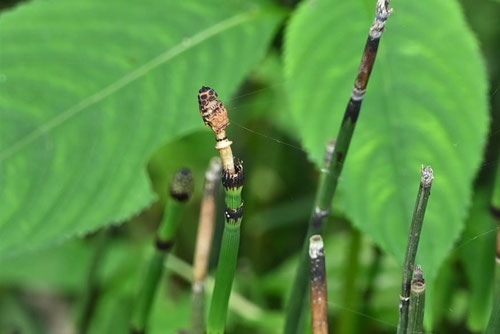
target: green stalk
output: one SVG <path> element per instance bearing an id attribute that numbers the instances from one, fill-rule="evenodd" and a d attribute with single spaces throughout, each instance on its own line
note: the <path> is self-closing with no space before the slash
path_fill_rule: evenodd
<path id="1" fill-rule="evenodd" d="M 299 260 L 299 264 L 296 271 L 291 293 L 288 303 L 288 307 L 285 322 L 285 333 L 301 333 L 304 325 L 305 318 L 305 314 L 304 310 L 308 299 L 308 290 L 309 282 L 308 278 L 309 256 L 309 241 L 303 245 Z M 306 236 L 310 239 L 313 235 L 322 233 L 324 222 L 329 215 L 329 210 L 323 211 L 319 208 L 319 193 L 317 193 L 314 209 L 309 220 L 308 230 Z M 326 183 L 329 178 L 332 157 L 335 150 L 335 141 L 333 140 L 327 144 L 325 152 L 324 165 L 320 172 L 320 185 Z"/>
<path id="2" fill-rule="evenodd" d="M 216 208 L 216 197 L 222 166 L 219 158 L 213 158 L 205 175 L 205 180 L 204 195 L 201 206 L 198 230 L 195 254 L 193 265 L 193 279 L 192 290 L 193 294 L 192 301 L 192 334 L 204 334 L 206 326 L 205 323 L 205 281 L 207 274 L 213 234 L 215 226 Z"/>
<path id="3" fill-rule="evenodd" d="M 429 197 L 434 176 L 431 166 L 426 167 L 422 166 L 422 175 L 410 229 L 408 244 L 404 264 L 402 285 L 399 308 L 399 320 L 397 334 L 403 334 L 407 333 L 409 304 L 410 298 L 411 282 L 413 274 L 417 250 L 428 200 Z"/>
<path id="4" fill-rule="evenodd" d="M 409 334 L 414 334 L 423 333 L 423 323 L 425 308 L 425 290 L 426 288 L 425 281 L 421 267 L 417 266 L 415 270 L 415 277 L 411 283 L 410 301 L 409 310 L 409 314 L 407 332 Z"/>
<path id="5" fill-rule="evenodd" d="M 155 245 L 155 250 L 150 260 L 148 269 L 143 279 L 133 311 L 131 323 L 131 333 L 138 334 L 146 333 L 146 326 L 159 282 L 163 272 L 163 268 L 166 257 L 174 244 L 174 240 L 180 221 L 182 210 L 186 202 L 191 196 L 193 189 L 193 178 L 190 170 L 186 169 L 181 169 L 174 177 L 170 190 L 171 199 L 167 203 L 164 217 L 158 228 Z"/>
<path id="6" fill-rule="evenodd" d="M 330 212 L 330 208 L 349 147 L 361 108 L 366 89 L 375 60 L 381 36 L 385 29 L 386 21 L 392 11 L 389 6 L 389 0 L 378 0 L 375 20 L 370 29 L 358 73 L 350 99 L 348 103 L 338 135 L 331 163 L 326 164 L 322 171 L 313 210 L 310 217 L 307 233 L 304 242 L 290 297 L 288 301 L 285 323 L 284 334 L 302 333 L 302 327 L 301 322 L 304 317 L 304 309 L 307 303 L 308 279 L 308 246 L 309 238 L 315 234 L 321 234 L 326 220 Z"/>
<path id="7" fill-rule="evenodd" d="M 225 200 L 226 204 L 225 223 L 215 281 L 215 285 L 210 307 L 207 330 L 207 334 L 223 334 L 226 321 L 228 305 L 233 281 L 236 268 L 240 237 L 240 227 L 243 215 L 243 203 L 241 197 L 241 193 L 243 185 L 243 165 L 240 163 L 235 163 L 236 174 L 232 175 L 224 171 L 223 174 L 223 183 L 226 195 Z"/>
<path id="8" fill-rule="evenodd" d="M 244 179 L 243 174 L 243 164 L 239 161 L 235 162 L 231 149 L 232 142 L 228 140 L 225 130 L 230 124 L 226 109 L 222 102 L 217 99 L 218 95 L 214 90 L 208 87 L 203 87 L 199 90 L 198 99 L 200 112 L 205 124 L 211 127 L 216 136 L 216 147 L 219 151 L 223 167 L 222 180 L 225 191 L 225 202 L 226 206 L 225 217 L 225 224 L 217 268 L 214 291 L 212 297 L 209 313 L 207 330 L 207 334 L 223 334 L 226 322 L 228 305 L 238 257 L 240 234 L 240 226 L 243 216 L 243 203 L 241 197 Z"/>

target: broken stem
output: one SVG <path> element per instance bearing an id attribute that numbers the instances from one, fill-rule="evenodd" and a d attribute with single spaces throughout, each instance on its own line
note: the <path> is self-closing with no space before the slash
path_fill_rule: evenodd
<path id="1" fill-rule="evenodd" d="M 325 261 L 324 247 L 322 237 L 319 235 L 315 235 L 310 238 L 309 254 L 310 262 L 311 297 L 312 317 L 312 326 L 313 334 L 328 334 L 328 322 L 327 285 Z"/>
<path id="2" fill-rule="evenodd" d="M 415 270 L 415 276 L 411 283 L 410 301 L 409 310 L 409 317 L 408 322 L 407 333 L 412 334 L 419 334 L 423 333 L 423 323 L 425 308 L 425 294 L 426 286 L 425 281 L 421 267 L 417 266 Z"/>
<path id="3" fill-rule="evenodd" d="M 421 174 L 422 174 L 416 203 L 410 228 L 408 242 L 403 271 L 403 276 L 399 308 L 399 320 L 397 334 L 403 334 L 407 333 L 409 303 L 410 297 L 411 283 L 420 236 L 424 218 L 428 200 L 431 190 L 432 183 L 434 178 L 433 170 L 430 166 L 426 167 L 422 166 Z"/>

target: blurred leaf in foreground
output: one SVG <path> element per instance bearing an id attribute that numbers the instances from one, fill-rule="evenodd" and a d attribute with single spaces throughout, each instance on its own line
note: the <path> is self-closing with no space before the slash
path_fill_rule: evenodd
<path id="1" fill-rule="evenodd" d="M 164 142 L 203 126 L 197 111 L 196 92 L 202 84 L 211 85 L 227 98 L 231 95 L 249 72 L 263 56 L 283 14 L 280 9 L 259 3 L 230 3 L 223 1 L 146 1 L 136 2 L 84 0 L 70 1 L 30 1 L 2 14 L 2 28 L 0 32 L 1 57 L 0 104 L 0 207 L 0 258 L 94 230 L 106 224 L 121 222 L 151 203 L 154 198 L 144 167 L 152 151 Z"/>

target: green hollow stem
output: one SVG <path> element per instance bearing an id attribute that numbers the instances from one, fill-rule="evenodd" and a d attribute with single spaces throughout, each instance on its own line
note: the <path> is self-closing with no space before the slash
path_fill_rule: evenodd
<path id="1" fill-rule="evenodd" d="M 148 269 L 141 286 L 142 286 L 132 319 L 131 327 L 131 333 L 145 333 L 147 323 L 158 285 L 162 272 L 163 264 L 166 257 L 166 252 L 155 251 L 150 260 Z"/>
<path id="2" fill-rule="evenodd" d="M 423 333 L 423 324 L 425 308 L 425 294 L 426 286 L 422 270 L 418 265 L 415 270 L 415 277 L 411 283 L 409 314 L 407 330 L 407 334 L 418 334 Z"/>
<path id="3" fill-rule="evenodd" d="M 403 271 L 403 275 L 402 284 L 399 307 L 399 319 L 397 333 L 400 334 L 406 334 L 408 325 L 408 317 L 410 297 L 411 283 L 412 278 L 415 267 L 415 260 L 418 248 L 419 241 L 424 219 L 426 209 L 431 190 L 434 175 L 431 166 L 426 167 L 422 166 L 422 174 L 415 207 L 410 227 L 409 236 Z"/>
<path id="4" fill-rule="evenodd" d="M 226 205 L 225 222 L 218 262 L 214 289 L 210 306 L 207 328 L 207 334 L 223 334 L 226 322 L 229 299 L 235 274 L 238 255 L 240 238 L 240 227 L 243 216 L 243 205 L 241 197 L 241 193 L 243 185 L 243 166 L 238 161 L 235 165 L 235 174 L 230 173 L 225 169 L 223 173 L 222 180 L 225 191 L 225 201 Z"/>
<path id="5" fill-rule="evenodd" d="M 240 232 L 240 227 L 232 225 L 226 223 L 223 235 L 218 265 L 215 280 L 215 285 L 210 308 L 207 331 L 209 334 L 224 333 L 225 324 L 226 322 L 228 305 L 237 262 L 237 253 L 239 248 Z"/>
<path id="6" fill-rule="evenodd" d="M 158 228 L 157 232 L 154 252 L 149 261 L 149 265 L 142 282 L 133 310 L 131 321 L 131 333 L 138 334 L 146 333 L 147 324 L 158 286 L 160 280 L 163 272 L 164 262 L 174 243 L 174 239 L 180 222 L 182 211 L 192 192 L 193 187 L 191 171 L 184 169 L 175 175 L 170 190 L 171 198 L 166 205 L 164 217 Z"/>
<path id="7" fill-rule="evenodd" d="M 375 20 L 370 29 L 356 80 L 338 134 L 332 158 L 328 160 L 321 172 L 320 180 L 315 200 L 314 207 L 309 220 L 307 233 L 303 244 L 297 269 L 286 311 L 284 333 L 289 334 L 301 333 L 303 329 L 304 312 L 308 301 L 307 294 L 309 290 L 308 269 L 308 245 L 310 237 L 315 234 L 322 234 L 325 222 L 329 215 L 331 205 L 355 128 L 367 86 L 374 64 L 381 36 L 385 29 L 386 21 L 392 11 L 387 0 L 378 0 Z"/>

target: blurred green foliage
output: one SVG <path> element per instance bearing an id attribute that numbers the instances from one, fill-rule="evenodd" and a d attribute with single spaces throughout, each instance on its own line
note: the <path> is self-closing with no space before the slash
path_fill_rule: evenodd
<path id="1" fill-rule="evenodd" d="M 196 192 L 185 213 L 175 249 L 176 256 L 153 310 L 150 333 L 172 333 L 189 328 L 190 304 L 189 268 L 180 259 L 191 264 L 205 169 L 215 152 L 213 136 L 203 125 L 196 106 L 196 93 L 201 85 L 212 85 L 228 107 L 232 124 L 228 130 L 236 155 L 246 162 L 245 209 L 239 266 L 233 292 L 242 298 L 232 304 L 228 327 L 229 333 L 280 333 L 283 313 L 318 179 L 315 163 L 321 158 L 324 142 L 336 133 L 354 78 L 368 28 L 373 17 L 374 0 L 338 1 L 219 1 L 213 0 L 133 2 L 84 0 L 34 0 L 0 5 L 0 333 L 68 333 L 78 319 L 91 265 L 96 255 L 96 230 L 108 234 L 108 244 L 98 267 L 99 292 L 90 327 L 90 333 L 125 333 L 144 260 L 151 250 L 154 230 L 162 216 L 170 177 L 181 167 L 191 167 L 196 179 Z M 482 331 L 490 309 L 495 228 L 486 210 L 500 148 L 500 4 L 494 0 L 417 1 L 393 1 L 394 13 L 387 26 L 363 108 L 325 236 L 330 314 L 333 329 L 349 314 L 354 320 L 356 333 L 388 333 L 395 332 L 401 269 L 409 217 L 417 189 L 419 164 L 428 163 L 435 167 L 436 181 L 422 238 L 420 260 L 428 270 L 430 295 L 426 321 L 429 331 L 440 333 Z M 357 260 L 359 264 L 348 306 L 344 299 L 348 250 L 353 230 L 351 222 L 363 232 Z M 220 207 L 211 264 L 214 269 L 222 230 L 223 215 Z M 385 249 L 378 263 L 375 244 Z M 432 132 L 424 120 L 432 119 Z"/>

